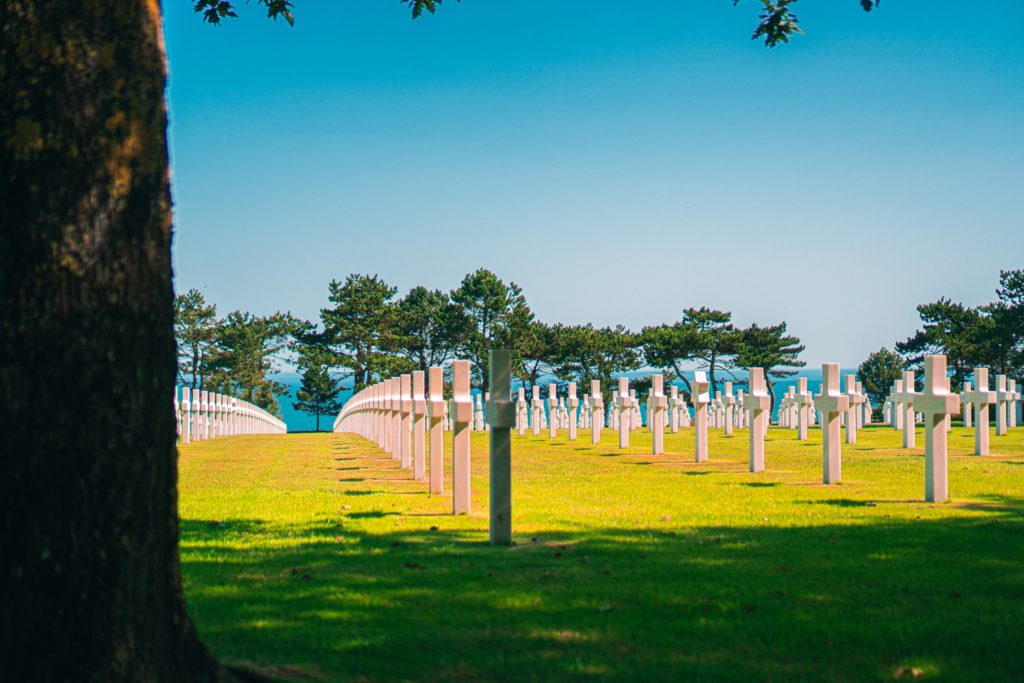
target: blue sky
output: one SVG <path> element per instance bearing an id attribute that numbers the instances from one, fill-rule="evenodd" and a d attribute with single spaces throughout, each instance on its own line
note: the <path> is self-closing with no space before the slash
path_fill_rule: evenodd
<path id="1" fill-rule="evenodd" d="M 282 309 L 312 319 L 326 303 L 327 282 L 353 272 L 377 273 L 403 291 L 418 284 L 451 290 L 464 274 L 483 265 L 521 286 L 538 317 L 549 322 L 643 325 L 675 321 L 684 307 L 705 305 L 730 310 L 739 324 L 785 322 L 807 344 L 806 360 L 856 366 L 869 352 L 912 334 L 918 323 L 914 305 L 946 296 L 973 305 L 992 300 L 999 268 L 1024 267 L 1024 40 L 1024 3 L 1014 0 L 886 2 L 866 16 L 856 0 L 804 0 L 796 5 L 807 35 L 773 51 L 749 40 L 760 2 L 708 0 L 649 2 L 463 0 L 413 22 L 398 0 L 297 0 L 295 27 L 265 19 L 255 4 L 238 3 L 241 17 L 216 28 L 203 24 L 185 0 L 165 1 L 175 222 L 175 288 L 199 288 L 224 313 L 237 308 L 263 314 Z"/>

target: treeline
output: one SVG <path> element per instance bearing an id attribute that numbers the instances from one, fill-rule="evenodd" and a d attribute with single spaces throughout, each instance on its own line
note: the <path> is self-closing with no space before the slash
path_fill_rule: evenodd
<path id="1" fill-rule="evenodd" d="M 919 390 L 922 382 L 923 357 L 927 355 L 946 355 L 952 391 L 961 391 L 976 367 L 988 367 L 992 375 L 1003 374 L 1016 379 L 1024 375 L 1024 270 L 1000 271 L 995 301 L 978 307 L 969 307 L 946 298 L 917 306 L 923 326 L 905 341 L 895 343 L 895 351 L 884 348 L 871 354 L 859 367 L 858 375 L 875 406 L 881 406 L 889 392 L 892 384 L 907 369 L 915 370 Z"/>
<path id="2" fill-rule="evenodd" d="M 616 376 L 645 367 L 657 370 L 689 396 L 690 384 L 684 370 L 706 369 L 713 394 L 725 379 L 742 386 L 747 374 L 736 369 L 763 367 L 768 382 L 793 375 L 804 365 L 800 339 L 788 333 L 785 322 L 741 328 L 733 324 L 730 312 L 703 308 L 685 308 L 676 322 L 631 331 L 621 326 L 547 324 L 537 320 L 519 286 L 504 282 L 489 270 L 480 269 L 465 276 L 457 288 L 448 292 L 415 287 L 399 298 L 397 289 L 375 275 L 354 274 L 328 285 L 328 306 L 320 311 L 320 321 L 304 321 L 284 312 L 262 317 L 235 311 L 221 319 L 195 289 L 176 298 L 180 380 L 191 387 L 233 394 L 278 415 L 277 398 L 287 393 L 287 387 L 269 378 L 285 360 L 295 360 L 304 379 L 294 408 L 316 416 L 336 414 L 340 410 L 339 393 L 343 388 L 359 390 L 376 379 L 429 368 L 459 357 L 472 362 L 474 386 L 487 390 L 487 350 L 498 347 L 512 349 L 514 375 L 529 392 L 536 383 L 544 389 L 552 376 L 561 384 L 574 380 L 584 393 L 592 380 L 601 380 L 607 399 Z M 1024 368 L 1024 270 L 1001 271 L 996 301 L 973 309 L 944 298 L 918 307 L 923 327 L 892 350 L 884 348 L 868 356 L 857 372 L 873 404 L 880 408 L 891 385 L 904 369 L 921 369 L 925 354 L 946 354 L 953 390 L 960 390 L 975 366 L 991 367 L 993 373 L 1020 376 Z M 630 383 L 644 397 L 650 380 L 637 379 Z"/>
<path id="3" fill-rule="evenodd" d="M 528 390 L 554 376 L 561 383 L 575 381 L 584 393 L 596 378 L 608 393 L 618 374 L 646 367 L 661 369 L 668 383 L 679 382 L 688 396 L 690 384 L 682 368 L 700 367 L 709 371 L 713 393 L 722 379 L 744 382 L 732 373 L 735 368 L 762 367 L 769 381 L 791 375 L 804 365 L 800 340 L 787 332 L 786 324 L 734 326 L 729 312 L 702 308 L 685 308 L 677 322 L 630 331 L 621 326 L 597 328 L 591 325 L 548 324 L 537 320 L 520 288 L 513 282 L 506 283 L 489 270 L 480 269 L 465 276 L 457 288 L 449 292 L 415 287 L 399 298 L 397 289 L 375 275 L 354 274 L 328 285 L 328 302 L 317 322 L 299 320 L 284 312 L 262 318 L 235 311 L 221 320 L 195 289 L 177 298 L 177 329 L 182 383 L 235 393 L 274 413 L 286 387 L 268 378 L 285 353 L 294 354 L 304 378 L 296 409 L 323 416 L 338 412 L 339 375 L 346 377 L 346 389 L 359 390 L 376 379 L 429 368 L 459 357 L 471 361 L 474 386 L 487 390 L 487 351 L 498 347 L 512 349 L 514 374 Z M 631 384 L 643 396 L 649 382 L 641 379 Z"/>

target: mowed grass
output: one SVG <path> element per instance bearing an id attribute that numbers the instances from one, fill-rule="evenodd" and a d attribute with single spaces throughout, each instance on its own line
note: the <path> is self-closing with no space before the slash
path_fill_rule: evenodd
<path id="1" fill-rule="evenodd" d="M 992 456 L 972 457 L 973 431 L 957 427 L 950 436 L 950 502 L 924 504 L 924 450 L 903 451 L 899 433 L 881 425 L 861 430 L 856 446 L 843 446 L 843 483 L 822 486 L 820 430 L 799 443 L 793 430 L 772 427 L 766 445 L 767 472 L 747 473 L 747 431 L 728 437 L 712 429 L 709 464 L 694 465 L 692 430 L 666 435 L 666 455 L 652 456 L 647 430 L 632 432 L 632 448 L 621 452 L 610 429 L 597 447 L 582 430 L 579 441 L 513 436 L 513 548 L 488 546 L 487 433 L 473 434 L 472 515 L 452 517 L 450 495 L 433 495 L 372 444 L 354 435 L 316 434 L 228 438 L 180 448 L 181 553 L 187 598 L 201 635 L 219 657 L 287 677 L 334 681 L 611 680 L 1024 680 L 1024 427 L 992 440 Z M 450 492 L 450 455 L 445 487 Z"/>

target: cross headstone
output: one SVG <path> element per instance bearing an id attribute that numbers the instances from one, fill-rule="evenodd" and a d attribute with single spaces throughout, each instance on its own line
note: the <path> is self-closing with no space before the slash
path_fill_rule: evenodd
<path id="1" fill-rule="evenodd" d="M 902 431 L 905 412 L 901 397 L 903 390 L 903 379 L 896 379 L 893 384 L 892 391 L 890 395 L 893 413 L 893 420 L 890 425 L 897 431 Z"/>
<path id="2" fill-rule="evenodd" d="M 1008 404 L 1010 400 L 1010 393 L 1008 389 L 1006 375 L 1001 374 L 996 376 L 996 436 L 1001 436 L 1005 435 L 1007 431 L 1008 415 Z"/>
<path id="3" fill-rule="evenodd" d="M 1017 391 L 1016 380 L 1011 379 L 1007 379 L 1007 429 L 1011 429 L 1017 427 L 1017 415 L 1016 404 L 1021 395 Z"/>
<path id="4" fill-rule="evenodd" d="M 686 405 L 680 396 L 678 385 L 672 385 L 670 389 L 670 396 L 669 400 L 670 412 L 670 429 L 672 433 L 677 433 L 679 429 L 681 420 L 681 409 Z"/>
<path id="5" fill-rule="evenodd" d="M 541 416 L 543 412 L 543 404 L 540 395 L 540 387 L 535 384 L 532 387 L 532 393 L 531 406 L 532 412 L 531 417 L 532 435 L 539 436 L 541 428 Z"/>
<path id="6" fill-rule="evenodd" d="M 517 431 L 520 436 L 524 436 L 527 425 L 527 418 L 528 410 L 527 403 L 525 399 L 525 390 L 523 387 L 519 387 L 517 391 L 517 401 L 516 403 L 517 411 L 516 415 L 517 419 Z"/>
<path id="7" fill-rule="evenodd" d="M 794 393 L 794 399 L 797 409 L 797 418 L 798 440 L 803 441 L 808 440 L 808 424 L 811 414 L 814 409 L 813 396 L 807 389 L 807 377 L 798 377 L 796 390 Z"/>
<path id="8" fill-rule="evenodd" d="M 726 435 L 732 435 L 733 431 L 733 415 L 735 403 L 735 398 L 733 394 L 733 383 L 727 380 L 724 384 L 723 394 L 721 397 L 721 402 L 724 408 L 724 429 Z"/>
<path id="9" fill-rule="evenodd" d="M 696 371 L 691 386 L 691 402 L 694 407 L 694 419 L 695 461 L 701 463 L 708 461 L 708 406 L 710 402 L 710 384 L 704 371 Z"/>
<path id="10" fill-rule="evenodd" d="M 923 392 L 915 398 L 915 408 L 925 416 L 925 501 L 930 502 L 942 502 L 948 498 L 948 464 L 946 416 L 959 411 L 959 396 L 950 392 L 948 383 L 946 356 L 924 356 L 925 375 Z"/>
<path id="11" fill-rule="evenodd" d="M 604 405 L 601 387 L 599 380 L 592 380 L 590 397 L 592 414 L 591 419 L 592 444 L 600 444 L 601 432 L 604 421 Z"/>
<path id="12" fill-rule="evenodd" d="M 628 378 L 624 377 L 619 377 L 619 388 L 617 396 L 617 405 L 619 416 L 619 448 L 629 448 L 630 417 L 632 409 L 632 400 L 630 396 L 628 385 Z"/>
<path id="13" fill-rule="evenodd" d="M 191 391 L 189 387 L 182 388 L 182 400 L 180 405 L 181 415 L 181 432 L 183 444 L 187 445 L 190 443 L 191 431 Z"/>
<path id="14" fill-rule="evenodd" d="M 822 365 L 822 382 L 821 393 L 813 399 L 814 406 L 820 413 L 823 439 L 822 444 L 823 483 L 828 484 L 836 483 L 841 480 L 841 468 L 840 415 L 849 409 L 849 395 L 842 393 L 840 386 L 840 367 L 838 363 L 827 363 Z"/>
<path id="15" fill-rule="evenodd" d="M 402 416 L 401 403 L 402 399 L 401 388 L 401 376 L 392 379 L 392 447 L 392 457 L 401 463 L 402 453 L 403 434 L 402 429 Z"/>
<path id="16" fill-rule="evenodd" d="M 473 404 L 470 392 L 470 361 L 457 360 L 453 362 L 453 396 L 451 414 L 453 422 L 453 514 L 470 513 L 470 468 L 471 464 L 470 451 L 470 423 L 473 418 Z"/>
<path id="17" fill-rule="evenodd" d="M 549 438 L 555 438 L 557 434 L 558 421 L 557 416 L 558 403 L 557 392 L 557 384 L 549 384 L 548 400 L 549 416 L 548 414 L 549 434 Z"/>
<path id="18" fill-rule="evenodd" d="M 510 545 L 512 541 L 511 522 L 512 505 L 511 488 L 511 432 L 515 419 L 515 406 L 510 399 L 511 354 L 508 349 L 489 350 L 489 385 L 491 389 L 487 406 L 487 422 L 490 428 L 489 443 L 490 489 L 490 520 L 489 535 L 491 545 Z"/>
<path id="19" fill-rule="evenodd" d="M 961 393 L 961 410 L 963 425 L 966 428 L 972 428 L 972 417 L 973 405 L 969 398 L 972 391 L 972 383 L 969 381 L 964 381 L 963 386 L 963 390 Z"/>
<path id="20" fill-rule="evenodd" d="M 412 414 L 413 460 L 413 477 L 415 481 L 426 481 L 425 434 L 426 403 L 425 390 L 425 382 L 426 374 L 422 371 L 413 371 L 412 376 L 412 390 L 411 394 Z"/>
<path id="21" fill-rule="evenodd" d="M 857 414 L 865 398 L 857 392 L 855 375 L 850 374 L 846 376 L 846 392 L 849 398 L 849 406 L 846 412 L 846 444 L 856 444 L 856 439 L 858 423 L 858 418 Z"/>
<path id="22" fill-rule="evenodd" d="M 916 432 L 915 407 L 914 402 L 918 395 L 915 391 L 915 379 L 913 371 L 905 371 L 902 382 L 902 389 L 897 395 L 903 420 L 903 448 L 911 449 L 916 447 Z"/>
<path id="23" fill-rule="evenodd" d="M 474 416 L 473 425 L 474 431 L 484 431 L 483 396 L 478 392 L 474 397 Z"/>
<path id="24" fill-rule="evenodd" d="M 577 396 L 577 386 L 575 382 L 570 382 L 568 386 L 567 412 L 568 424 L 568 440 L 575 441 L 577 437 L 577 411 L 579 404 L 579 400 Z"/>
<path id="25" fill-rule="evenodd" d="M 429 395 L 427 400 L 429 460 L 429 491 L 434 494 L 443 494 L 444 467 L 443 424 L 445 417 L 446 402 L 443 397 L 443 368 L 435 366 L 428 369 L 428 389 Z"/>
<path id="26" fill-rule="evenodd" d="M 667 399 L 664 393 L 663 375 L 655 373 L 652 377 L 652 385 L 649 397 L 649 405 L 648 420 L 653 429 L 652 442 L 653 454 L 658 455 L 664 453 L 665 412 L 667 407 Z"/>
<path id="27" fill-rule="evenodd" d="M 742 429 L 748 427 L 746 422 L 747 418 L 746 413 L 743 407 L 745 404 L 745 390 L 737 390 L 737 404 L 738 410 L 736 410 L 737 428 Z"/>
<path id="28" fill-rule="evenodd" d="M 399 420 L 399 431 L 398 436 L 400 440 L 399 447 L 400 461 L 402 469 L 410 469 L 412 465 L 412 458 L 410 438 L 411 433 L 412 396 L 411 375 L 401 374 L 399 380 L 399 387 L 400 391 L 399 406 L 400 413 Z"/>
<path id="29" fill-rule="evenodd" d="M 989 420 L 990 406 L 996 402 L 996 392 L 989 390 L 989 381 L 988 368 L 975 368 L 973 373 L 974 389 L 964 391 L 964 401 L 969 401 L 974 410 L 975 424 L 975 455 L 989 455 Z"/>
<path id="30" fill-rule="evenodd" d="M 767 392 L 763 367 L 748 368 L 749 384 L 750 393 L 745 397 L 745 407 L 749 414 L 750 436 L 749 459 L 749 472 L 764 472 L 764 441 L 767 428 L 766 423 L 771 400 Z"/>

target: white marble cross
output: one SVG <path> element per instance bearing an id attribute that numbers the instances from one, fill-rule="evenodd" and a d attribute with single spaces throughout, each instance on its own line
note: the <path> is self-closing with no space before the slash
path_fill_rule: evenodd
<path id="1" fill-rule="evenodd" d="M 724 389 L 721 398 L 721 402 L 724 407 L 724 428 L 726 436 L 733 434 L 733 413 L 735 404 L 735 398 L 733 394 L 733 383 L 727 380 L 724 384 Z"/>
<path id="2" fill-rule="evenodd" d="M 579 405 L 579 400 L 577 397 L 577 386 L 575 382 L 570 382 L 568 386 L 567 414 L 568 420 L 568 440 L 575 441 L 577 437 L 577 409 Z"/>
<path id="3" fill-rule="evenodd" d="M 592 444 L 599 444 L 601 439 L 601 432 L 604 422 L 604 407 L 603 396 L 601 388 L 600 380 L 591 380 L 590 406 L 592 411 L 591 422 Z"/>
<path id="4" fill-rule="evenodd" d="M 532 390 L 531 406 L 532 412 L 531 418 L 532 434 L 537 437 L 540 434 L 541 426 L 541 416 L 543 412 L 543 404 L 540 395 L 540 387 L 534 383 Z"/>
<path id="5" fill-rule="evenodd" d="M 849 374 L 846 378 L 846 392 L 849 398 L 849 406 L 846 412 L 846 444 L 856 444 L 856 438 L 858 423 L 858 413 L 865 398 L 857 392 L 856 381 L 855 375 Z"/>
<path id="6" fill-rule="evenodd" d="M 1011 393 L 1007 386 L 1007 376 L 1001 374 L 996 376 L 996 436 L 1003 436 L 1007 434 L 1008 414 L 1008 405 L 1011 399 Z"/>
<path id="7" fill-rule="evenodd" d="M 664 393 L 663 375 L 655 373 L 652 377 L 652 385 L 648 403 L 649 407 L 648 420 L 652 427 L 653 431 L 652 441 L 653 445 L 653 454 L 656 455 L 664 453 L 665 412 L 667 407 L 667 399 Z"/>
<path id="8" fill-rule="evenodd" d="M 897 393 L 903 425 L 903 448 L 912 449 L 916 447 L 916 429 L 915 416 L 916 410 L 914 402 L 919 395 L 915 390 L 915 379 L 914 372 L 908 370 L 903 373 L 902 390 Z"/>
<path id="9" fill-rule="evenodd" d="M 946 369 L 946 356 L 924 356 L 925 384 L 923 391 L 915 400 L 915 408 L 925 416 L 925 501 L 930 502 L 942 502 L 948 498 L 948 462 L 946 416 L 960 411 L 959 396 L 950 392 Z"/>
<path id="10" fill-rule="evenodd" d="M 443 470 L 444 456 L 443 437 L 446 403 L 443 397 L 443 367 L 434 366 L 428 369 L 428 394 L 427 407 L 428 412 L 429 480 L 429 492 L 436 494 L 443 493 L 443 483 L 444 477 Z"/>
<path id="11" fill-rule="evenodd" d="M 412 374 L 412 390 L 411 394 L 413 450 L 413 477 L 415 481 L 426 481 L 425 445 L 425 424 L 426 410 L 425 387 L 425 372 L 415 370 Z"/>
<path id="12" fill-rule="evenodd" d="M 807 377 L 798 377 L 796 390 L 794 393 L 794 400 L 797 406 L 797 414 L 798 440 L 803 441 L 808 440 L 808 420 L 810 412 L 814 409 L 813 402 L 813 397 L 807 388 Z"/>
<path id="13" fill-rule="evenodd" d="M 1008 405 L 1008 428 L 1012 429 L 1017 426 L 1017 405 L 1021 396 L 1017 389 L 1017 381 L 1012 379 L 1008 381 L 1008 392 L 1009 396 Z"/>
<path id="14" fill-rule="evenodd" d="M 548 404 L 548 414 L 549 438 L 555 438 L 557 434 L 558 422 L 558 408 L 557 385 L 550 382 L 547 402 Z"/>
<path id="15" fill-rule="evenodd" d="M 989 368 L 975 368 L 973 373 L 974 389 L 970 390 L 969 385 L 962 398 L 973 406 L 975 420 L 975 455 L 989 455 L 989 421 L 990 405 L 996 402 L 996 392 L 990 390 L 988 385 L 989 375 Z"/>
<path id="16" fill-rule="evenodd" d="M 399 380 L 399 409 L 400 413 L 399 424 L 399 451 L 401 467 L 405 469 L 411 469 L 412 465 L 411 432 L 412 404 L 412 379 L 410 374 L 401 374 Z"/>
<path id="17" fill-rule="evenodd" d="M 527 424 L 528 407 L 525 398 L 525 388 L 519 387 L 517 391 L 517 396 L 516 407 L 517 411 L 516 418 L 516 425 L 517 431 L 520 436 L 524 435 L 526 430 Z"/>
<path id="18" fill-rule="evenodd" d="M 632 399 L 629 392 L 628 383 L 628 378 L 624 377 L 619 377 L 619 389 L 616 398 L 619 420 L 619 448 L 627 448 L 629 445 L 629 437 L 632 406 Z"/>
<path id="19" fill-rule="evenodd" d="M 822 444 L 823 483 L 832 484 L 841 481 L 841 468 L 840 415 L 849 409 L 849 395 L 842 393 L 840 386 L 840 367 L 838 363 L 827 363 L 822 365 L 822 380 L 821 393 L 814 398 L 814 406 L 820 413 L 823 439 Z"/>
<path id="20" fill-rule="evenodd" d="M 679 412 L 682 405 L 684 405 L 679 395 L 679 387 L 673 384 L 670 389 L 669 405 L 670 417 L 670 429 L 671 433 L 678 433 L 680 422 L 680 416 Z"/>
<path id="21" fill-rule="evenodd" d="M 453 422 L 453 460 L 452 467 L 453 489 L 453 514 L 468 514 L 470 510 L 470 494 L 471 490 L 470 473 L 471 458 L 470 453 L 470 423 L 473 418 L 473 404 L 470 392 L 470 361 L 454 360 L 452 373 L 453 395 L 451 415 Z"/>
<path id="22" fill-rule="evenodd" d="M 696 371 L 691 386 L 691 402 L 694 407 L 694 429 L 695 451 L 695 461 L 699 463 L 708 462 L 708 405 L 710 401 L 709 391 L 710 385 L 704 371 Z"/>
<path id="23" fill-rule="evenodd" d="M 764 472 L 764 441 L 767 428 L 766 423 L 771 400 L 768 394 L 763 367 L 748 368 L 749 384 L 750 393 L 745 398 L 745 407 L 749 415 L 750 434 L 749 467 L 750 472 Z"/>
<path id="24" fill-rule="evenodd" d="M 972 417 L 973 405 L 969 399 L 972 389 L 972 383 L 969 381 L 964 381 L 963 386 L 963 390 L 961 393 L 961 410 L 963 425 L 966 428 L 972 428 Z"/>

